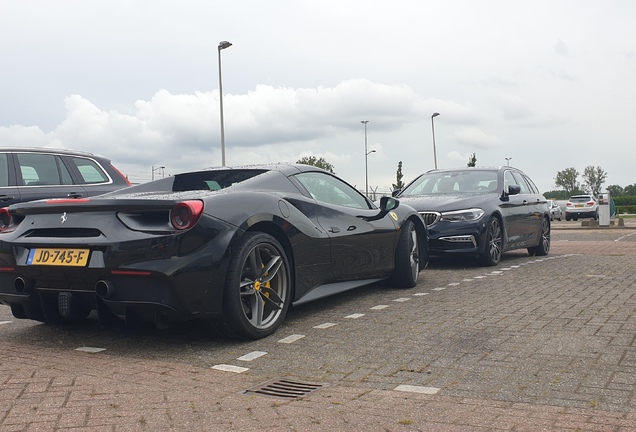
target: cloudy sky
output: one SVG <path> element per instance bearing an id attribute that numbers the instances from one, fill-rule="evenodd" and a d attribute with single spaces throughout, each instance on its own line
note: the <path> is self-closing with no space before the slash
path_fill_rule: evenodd
<path id="1" fill-rule="evenodd" d="M 367 121 L 368 160 L 369 187 L 384 192 L 395 182 L 398 162 L 403 161 L 404 181 L 434 167 L 431 115 L 435 112 L 435 137 L 438 167 L 462 167 L 475 152 L 478 165 L 504 166 L 507 159 L 532 177 L 542 191 L 553 190 L 555 173 L 571 166 L 582 172 L 587 165 L 600 166 L 609 174 L 605 186 L 635 184 L 636 138 L 636 3 L 632 0 L 538 0 L 530 1 L 470 0 L 338 0 L 215 1 L 199 0 L 0 0 L 0 145 L 60 147 L 87 151 L 109 157 L 134 183 L 150 180 L 153 166 L 165 166 L 165 175 L 221 165 L 219 105 L 218 43 L 225 40 L 234 44 L 221 52 L 227 165 L 298 160 L 305 156 L 324 157 L 346 181 L 365 189 L 365 159 L 363 119 Z"/>

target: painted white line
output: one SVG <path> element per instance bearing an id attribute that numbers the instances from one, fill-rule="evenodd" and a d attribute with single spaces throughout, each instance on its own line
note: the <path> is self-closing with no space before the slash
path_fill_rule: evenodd
<path id="1" fill-rule="evenodd" d="M 294 335 L 291 335 L 278 341 L 280 343 L 290 344 L 299 340 L 305 337 L 305 335 L 296 334 L 292 334 Z"/>
<path id="2" fill-rule="evenodd" d="M 520 266 L 518 265 L 515 265 L 511 266 L 511 268 L 520 268 Z"/>
<path id="3" fill-rule="evenodd" d="M 389 307 L 388 305 L 376 305 L 378 306 L 371 307 L 370 310 L 381 310 L 385 309 Z"/>
<path id="4" fill-rule="evenodd" d="M 263 356 L 267 354 L 267 352 L 259 351 L 254 351 L 237 358 L 237 360 L 244 361 L 252 361 Z"/>
<path id="5" fill-rule="evenodd" d="M 398 302 L 405 302 L 411 300 L 411 298 L 407 298 L 401 297 L 402 298 L 398 298 L 391 301 Z"/>
<path id="6" fill-rule="evenodd" d="M 400 385 L 395 388 L 396 392 L 397 391 L 426 394 L 433 395 L 439 392 L 441 390 L 438 388 L 421 386 L 407 385 Z"/>
<path id="7" fill-rule="evenodd" d="M 355 313 L 344 317 L 344 318 L 351 319 L 357 319 L 362 317 L 366 314 L 359 313 Z"/>
<path id="8" fill-rule="evenodd" d="M 631 236 L 636 234 L 636 232 L 634 232 L 629 234 L 628 234 L 620 237 L 614 240 L 616 242 L 620 241 Z"/>
<path id="9" fill-rule="evenodd" d="M 339 324 L 336 323 L 325 323 L 318 325 L 313 327 L 313 328 L 320 329 L 325 329 L 333 327 Z"/>
<path id="10" fill-rule="evenodd" d="M 486 275 L 483 275 L 479 276 L 475 276 L 474 279 L 482 279 L 487 277 Z"/>
<path id="11" fill-rule="evenodd" d="M 429 293 L 427 292 L 423 292 L 421 293 L 415 293 L 414 296 L 422 296 L 429 295 Z"/>
<path id="12" fill-rule="evenodd" d="M 447 284 L 449 286 L 457 286 L 461 284 L 459 282 L 456 282 Z"/>
<path id="13" fill-rule="evenodd" d="M 8 324 L 12 323 L 12 321 L 0 321 L 0 325 Z"/>
<path id="14" fill-rule="evenodd" d="M 447 289 L 444 287 L 439 287 L 431 289 L 434 291 L 439 291 Z"/>
<path id="15" fill-rule="evenodd" d="M 504 272 L 502 271 L 493 271 L 489 274 L 501 274 Z"/>
<path id="16" fill-rule="evenodd" d="M 503 268 L 500 270 L 505 271 L 511 270 L 511 268 Z"/>
<path id="17" fill-rule="evenodd" d="M 239 373 L 241 373 L 245 372 L 249 370 L 249 368 L 242 367 L 224 364 L 218 364 L 220 365 L 215 365 L 211 367 L 213 369 L 226 372 Z"/>
<path id="18" fill-rule="evenodd" d="M 86 347 L 81 347 L 74 350 L 79 351 L 90 353 L 96 353 L 101 352 L 106 350 L 106 348 Z"/>

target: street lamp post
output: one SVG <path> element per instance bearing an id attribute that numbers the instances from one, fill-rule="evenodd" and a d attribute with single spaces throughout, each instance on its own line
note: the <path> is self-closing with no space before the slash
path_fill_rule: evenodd
<path id="1" fill-rule="evenodd" d="M 219 83 L 219 91 L 220 113 L 221 142 L 222 166 L 226 166 L 225 155 L 225 148 L 224 125 L 223 100 L 222 80 L 221 69 L 221 50 L 225 49 L 233 45 L 227 41 L 221 41 L 218 46 L 218 61 Z"/>
<path id="2" fill-rule="evenodd" d="M 161 169 L 161 170 L 165 169 L 165 166 L 157 166 L 159 167 L 152 166 L 152 170 L 151 175 L 152 180 L 154 180 L 154 173 L 159 170 Z"/>
<path id="3" fill-rule="evenodd" d="M 375 150 L 369 151 L 367 151 L 367 125 L 368 121 L 361 121 L 361 122 L 364 126 L 364 134 L 365 156 L 365 195 L 368 199 L 368 164 L 367 160 L 368 158 L 368 154 L 369 154 L 376 151 Z"/>
<path id="4" fill-rule="evenodd" d="M 505 159 L 507 162 L 507 166 L 511 165 L 510 164 L 509 161 L 513 158 L 511 157 L 506 157 Z"/>
<path id="5" fill-rule="evenodd" d="M 435 139 L 434 124 L 434 119 L 435 117 L 440 115 L 440 113 L 436 112 L 431 115 L 432 131 L 433 148 L 434 152 L 434 159 L 435 169 L 437 169 L 436 149 Z"/>

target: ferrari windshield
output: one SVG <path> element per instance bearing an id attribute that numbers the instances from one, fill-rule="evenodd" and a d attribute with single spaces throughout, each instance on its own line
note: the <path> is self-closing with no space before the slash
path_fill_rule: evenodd
<path id="1" fill-rule="evenodd" d="M 203 190 L 220 190 L 245 181 L 267 171 L 263 169 L 244 169 L 239 170 L 234 169 L 230 170 L 215 170 L 187 173 L 177 175 L 174 182 L 173 191 Z"/>
<path id="2" fill-rule="evenodd" d="M 403 190 L 400 196 L 412 196 L 438 194 L 477 193 L 494 192 L 498 191 L 497 184 L 497 171 L 475 170 L 466 171 L 438 172 L 425 173 L 421 176 Z"/>

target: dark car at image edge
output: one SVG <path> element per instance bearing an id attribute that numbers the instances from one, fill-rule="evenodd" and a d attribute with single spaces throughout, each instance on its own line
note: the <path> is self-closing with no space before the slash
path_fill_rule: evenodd
<path id="1" fill-rule="evenodd" d="M 2 207 L 21 202 L 52 198 L 81 198 L 103 194 L 127 187 L 131 185 L 127 178 L 111 164 L 110 160 L 104 157 L 85 152 L 61 149 L 21 147 L 0 147 L 0 207 Z"/>
<path id="2" fill-rule="evenodd" d="M 460 254 L 476 256 L 482 265 L 493 266 L 499 263 L 502 253 L 516 249 L 526 248 L 531 255 L 548 255 L 550 247 L 550 214 L 546 198 L 542 196 L 532 181 L 520 170 L 509 166 L 499 167 L 474 167 L 432 170 L 420 175 L 402 189 L 393 193 L 402 203 L 410 205 L 422 215 L 428 227 L 429 239 L 429 254 L 434 255 L 449 255 Z"/>
<path id="3" fill-rule="evenodd" d="M 383 197 L 378 207 L 346 182 L 321 169 L 305 165 L 279 164 L 217 169 L 184 173 L 92 198 L 48 200 L 21 203 L 0 210 L 0 303 L 10 306 L 14 316 L 48 322 L 78 321 L 95 311 L 102 324 L 134 320 L 154 322 L 159 328 L 174 320 L 197 320 L 214 323 L 217 329 L 232 337 L 254 339 L 272 334 L 280 326 L 289 307 L 385 279 L 393 287 L 410 288 L 417 284 L 418 274 L 427 265 L 427 229 L 419 213 L 391 197 Z"/>

